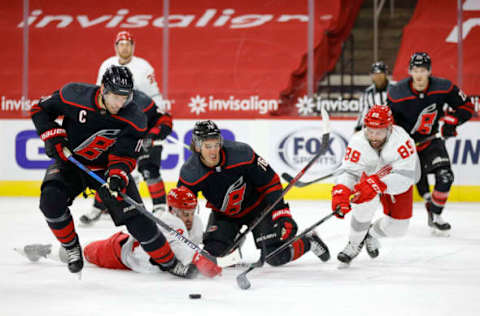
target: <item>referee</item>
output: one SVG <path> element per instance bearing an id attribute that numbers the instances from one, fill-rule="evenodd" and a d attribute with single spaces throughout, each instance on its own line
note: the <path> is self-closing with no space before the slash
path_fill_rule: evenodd
<path id="1" fill-rule="evenodd" d="M 363 120 L 365 115 L 373 105 L 386 105 L 387 101 L 387 91 L 390 86 L 395 83 L 393 81 L 389 81 L 387 77 L 388 73 L 388 68 L 383 61 L 379 61 L 372 64 L 370 74 L 372 84 L 366 88 L 360 100 L 360 113 L 355 126 L 354 131 L 360 131 L 363 125 Z"/>

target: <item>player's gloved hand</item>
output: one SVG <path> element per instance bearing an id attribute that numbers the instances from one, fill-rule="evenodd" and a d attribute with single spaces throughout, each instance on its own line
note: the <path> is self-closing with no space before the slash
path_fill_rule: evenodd
<path id="1" fill-rule="evenodd" d="M 387 187 L 385 183 L 381 181 L 378 175 L 374 174 L 369 176 L 362 177 L 360 182 L 354 186 L 354 193 L 353 191 L 354 196 L 351 202 L 359 204 L 372 200 L 376 195 L 384 192 Z"/>
<path id="2" fill-rule="evenodd" d="M 447 115 L 443 117 L 444 123 L 441 129 L 441 133 L 442 137 L 446 138 L 453 137 L 457 136 L 457 133 L 456 128 L 458 123 L 458 119 L 455 117 L 451 115 Z"/>
<path id="3" fill-rule="evenodd" d="M 274 223 L 273 227 L 277 237 L 279 240 L 283 241 L 295 236 L 296 232 L 297 232 L 298 228 L 296 224 L 291 215 L 289 208 L 285 208 L 281 209 L 272 211 L 272 219 Z"/>
<path id="4" fill-rule="evenodd" d="M 348 187 L 342 184 L 336 184 L 332 189 L 332 205 L 331 203 L 332 211 L 335 212 L 336 217 L 343 219 L 346 214 L 351 211 L 350 199 L 351 191 Z"/>
<path id="5" fill-rule="evenodd" d="M 166 138 L 171 132 L 173 127 L 173 123 L 171 115 L 168 113 L 163 113 L 158 119 L 154 127 L 153 127 L 149 130 L 147 135 L 154 138 L 154 139 L 158 139 L 162 140 Z"/>
<path id="6" fill-rule="evenodd" d="M 112 197 L 118 200 L 123 200 L 119 194 L 120 192 L 124 193 L 126 192 L 126 188 L 128 184 L 128 175 L 124 170 L 120 169 L 109 169 L 107 172 L 107 180 L 105 184 L 101 186 L 98 192 L 102 200 L 104 201 L 110 197 Z"/>
<path id="7" fill-rule="evenodd" d="M 65 155 L 63 151 L 64 148 L 67 147 L 68 142 L 66 137 L 67 135 L 65 129 L 59 127 L 57 128 L 53 128 L 42 133 L 40 137 L 45 143 L 45 150 L 48 157 L 61 161 L 68 161 L 68 159 Z"/>
<path id="8" fill-rule="evenodd" d="M 205 276 L 212 278 L 216 276 L 221 274 L 222 270 L 222 268 L 220 267 L 214 262 L 210 260 L 206 257 L 200 253 L 196 252 L 193 257 L 192 262 L 197 268 L 200 273 Z"/>
<path id="9" fill-rule="evenodd" d="M 160 118 L 159 123 L 160 121 L 160 130 L 158 134 L 159 139 L 163 140 L 164 139 L 169 135 L 171 134 L 173 126 L 172 115 L 171 117 L 170 113 L 164 113 L 164 115 Z"/>
<path id="10" fill-rule="evenodd" d="M 143 139 L 142 142 L 142 146 L 145 152 L 147 152 L 151 150 L 151 149 L 154 145 L 155 136 L 151 134 L 147 134 Z"/>

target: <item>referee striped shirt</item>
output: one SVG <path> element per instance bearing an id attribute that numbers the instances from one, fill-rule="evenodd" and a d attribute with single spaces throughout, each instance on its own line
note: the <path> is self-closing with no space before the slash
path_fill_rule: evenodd
<path id="1" fill-rule="evenodd" d="M 373 105 L 387 105 L 387 92 L 391 85 L 396 83 L 392 81 L 388 81 L 385 89 L 381 90 L 377 90 L 375 84 L 372 84 L 365 89 L 364 93 L 360 99 L 360 112 L 355 126 L 355 130 L 360 130 L 363 126 L 363 121 L 365 116 L 369 110 Z"/>

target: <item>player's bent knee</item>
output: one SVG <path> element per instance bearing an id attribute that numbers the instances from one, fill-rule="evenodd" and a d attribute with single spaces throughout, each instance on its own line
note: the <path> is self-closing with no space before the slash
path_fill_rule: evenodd
<path id="1" fill-rule="evenodd" d="M 439 186 L 443 187 L 438 189 L 445 189 L 441 191 L 448 191 L 450 187 L 454 180 L 454 175 L 451 169 L 449 168 L 442 168 L 437 170 L 435 174 L 436 182 Z"/>
<path id="2" fill-rule="evenodd" d="M 290 249 L 287 247 L 286 249 L 282 251 L 278 254 L 267 260 L 265 261 L 272 266 L 280 266 L 290 261 L 291 260 L 291 256 Z M 267 250 L 267 254 L 272 252 L 277 248 L 268 247 Z"/>
<path id="3" fill-rule="evenodd" d="M 42 188 L 40 200 L 40 208 L 43 213 L 48 217 L 57 217 L 63 214 L 67 206 L 67 195 L 65 189 L 61 188 L 61 186 L 53 182 L 46 185 Z"/>

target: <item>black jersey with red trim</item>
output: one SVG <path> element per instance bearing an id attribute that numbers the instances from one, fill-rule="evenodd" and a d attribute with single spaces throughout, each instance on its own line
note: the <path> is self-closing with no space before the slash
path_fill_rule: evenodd
<path id="1" fill-rule="evenodd" d="M 412 78 L 409 77 L 391 86 L 388 92 L 387 101 L 392 111 L 395 124 L 404 128 L 412 137 L 417 142 L 421 141 L 429 136 L 438 133 L 439 121 L 445 114 L 444 105 L 447 104 L 453 113 L 447 113 L 456 117 L 460 125 L 470 119 L 474 111 L 474 107 L 469 98 L 455 85 L 450 81 L 446 79 L 435 77 L 430 77 L 428 86 L 425 91 L 419 92 L 414 89 L 412 85 Z"/>
<path id="2" fill-rule="evenodd" d="M 239 218 L 251 213 L 259 211 L 267 205 L 271 205 L 282 194 L 282 187 L 278 176 L 264 159 L 256 154 L 250 146 L 244 143 L 225 140 L 220 152 L 220 162 L 216 167 L 210 168 L 205 166 L 201 161 L 198 153 L 193 153 L 181 168 L 178 186 L 186 186 L 196 194 L 201 191 L 208 202 L 207 206 L 214 211 L 219 212 L 229 217 Z M 274 209 L 284 207 L 283 199 Z"/>
<path id="3" fill-rule="evenodd" d="M 61 125 L 66 131 L 68 140 L 68 147 L 73 153 L 76 159 L 93 168 L 106 168 L 115 164 L 130 172 L 134 169 L 141 145 L 140 140 L 147 129 L 146 117 L 138 105 L 133 101 L 120 110 L 116 115 L 112 115 L 100 107 L 98 103 L 98 97 L 101 87 L 82 83 L 69 83 L 48 97 L 41 100 L 38 105 L 33 106 L 30 112 L 34 124 L 39 135 L 50 129 L 59 127 L 59 123 L 55 121 L 58 117 L 63 117 Z"/>

